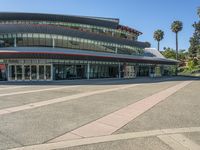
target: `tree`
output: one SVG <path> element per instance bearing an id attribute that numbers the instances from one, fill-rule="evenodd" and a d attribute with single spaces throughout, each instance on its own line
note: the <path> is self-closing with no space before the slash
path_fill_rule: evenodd
<path id="1" fill-rule="evenodd" d="M 160 42 L 164 37 L 164 31 L 163 31 L 159 29 L 154 32 L 154 37 L 153 35 L 154 39 L 158 42 L 158 51 L 160 51 Z"/>
<path id="2" fill-rule="evenodd" d="M 184 50 L 180 50 L 178 56 L 179 60 L 182 61 L 187 61 L 188 57 L 188 52 L 187 51 L 183 49 Z"/>
<path id="3" fill-rule="evenodd" d="M 169 48 L 167 48 L 165 47 L 164 51 L 161 52 L 162 54 L 165 58 L 174 59 L 176 58 L 176 53 L 173 49 Z"/>
<path id="4" fill-rule="evenodd" d="M 186 63 L 188 60 L 188 52 L 185 50 L 180 50 L 178 56 L 178 60 L 180 61 L 179 66 L 179 71 L 180 69 L 180 68 L 185 67 Z M 167 49 L 165 46 L 164 51 L 161 52 L 164 57 L 170 59 L 176 59 L 176 51 L 173 49 L 168 47 Z"/>
<path id="5" fill-rule="evenodd" d="M 200 21 L 199 21 L 197 22 L 196 22 L 193 24 L 194 30 L 193 36 L 190 38 L 190 41 L 189 54 L 192 59 L 200 59 Z M 197 13 L 199 16 L 200 19 L 200 9 L 199 7 Z"/>
<path id="6" fill-rule="evenodd" d="M 169 48 L 164 47 L 164 51 L 161 52 L 164 57 L 167 58 L 172 59 L 176 59 L 176 51 L 174 49 L 167 47 Z M 188 52 L 185 50 L 180 50 L 179 54 L 178 55 L 179 61 L 187 61 L 188 56 Z"/>
<path id="7" fill-rule="evenodd" d="M 178 60 L 178 32 L 180 32 L 181 31 L 183 27 L 183 23 L 180 21 L 175 21 L 171 24 L 171 28 L 172 32 L 174 32 L 176 35 L 176 60 Z"/>
<path id="8" fill-rule="evenodd" d="M 199 16 L 200 18 L 200 7 L 198 7 L 197 13 Z"/>

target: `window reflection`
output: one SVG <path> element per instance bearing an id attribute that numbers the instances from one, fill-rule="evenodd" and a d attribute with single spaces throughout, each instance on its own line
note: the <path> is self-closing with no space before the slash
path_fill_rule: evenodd
<path id="1" fill-rule="evenodd" d="M 19 34 L 4 34 L 0 36 L 0 46 L 3 47 L 13 47 L 14 45 L 14 40 L 16 36 L 16 45 L 20 47 L 28 47 L 26 46 L 35 47 L 52 47 L 53 45 L 53 39 L 54 41 L 54 47 L 82 50 L 88 50 L 100 52 L 115 53 L 124 54 L 135 55 L 139 55 L 143 54 L 143 49 L 140 48 L 127 45 L 122 45 L 114 43 L 105 42 L 101 41 L 97 41 L 86 39 L 72 37 L 62 36 L 56 36 L 52 37 L 52 35 L 46 34 L 34 34 L 36 33 L 30 34 L 24 34 L 26 33 L 21 34 L 17 33 Z"/>

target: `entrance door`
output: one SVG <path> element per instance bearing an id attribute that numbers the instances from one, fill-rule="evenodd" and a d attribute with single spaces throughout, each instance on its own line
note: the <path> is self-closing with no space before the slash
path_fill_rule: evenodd
<path id="1" fill-rule="evenodd" d="M 45 78 L 45 72 L 44 65 L 39 65 L 39 80 L 44 80 Z"/>
<path id="2" fill-rule="evenodd" d="M 52 69 L 51 65 L 28 65 L 24 64 L 26 65 L 9 65 L 9 80 L 14 80 L 19 81 L 23 80 L 28 81 L 45 80 L 51 80 L 52 78 L 52 74 L 51 69 Z M 0 70 L 1 72 L 1 68 Z"/>
<path id="3" fill-rule="evenodd" d="M 51 72 L 51 65 L 46 65 L 46 71 L 45 76 L 46 74 L 46 80 L 51 80 L 52 73 Z"/>
<path id="4" fill-rule="evenodd" d="M 77 78 L 82 79 L 84 78 L 84 67 L 82 65 L 78 65 L 76 66 Z"/>
<path id="5" fill-rule="evenodd" d="M 30 78 L 31 76 L 31 70 L 30 65 L 24 65 L 24 80 L 28 80 L 28 81 L 32 79 Z"/>
<path id="6" fill-rule="evenodd" d="M 23 76 L 22 71 L 22 65 L 17 65 L 16 68 L 16 79 L 18 80 L 22 80 L 22 74 Z"/>
<path id="7" fill-rule="evenodd" d="M 31 65 L 31 80 L 37 80 L 37 66 L 35 65 Z"/>
<path id="8" fill-rule="evenodd" d="M 139 66 L 138 76 L 149 76 L 149 66 Z"/>
<path id="9" fill-rule="evenodd" d="M 6 80 L 6 68 L 5 64 L 0 64 L 0 82 L 2 80 Z"/>
<path id="10" fill-rule="evenodd" d="M 16 70 L 16 66 L 15 65 L 11 65 L 10 67 L 9 65 L 9 80 L 15 80 Z"/>

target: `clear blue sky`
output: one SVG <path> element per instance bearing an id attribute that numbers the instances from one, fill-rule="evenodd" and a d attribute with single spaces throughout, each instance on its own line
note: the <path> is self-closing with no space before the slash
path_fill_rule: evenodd
<path id="1" fill-rule="evenodd" d="M 23 12 L 29 12 L 52 13 L 61 14 L 80 15 L 106 17 L 110 17 L 119 18 L 122 24 L 130 26 L 143 32 L 143 35 L 138 39 L 141 41 L 149 41 L 152 45 L 152 47 L 156 47 L 157 43 L 153 39 L 153 32 L 157 29 L 161 29 L 165 31 L 165 35 L 164 39 L 161 43 L 161 48 L 166 47 L 175 47 L 175 35 L 171 32 L 170 27 L 171 23 L 175 20 L 179 20 L 183 22 L 184 26 L 182 31 L 179 36 L 180 49 L 187 49 L 189 46 L 189 38 L 192 36 L 193 30 L 192 26 L 193 22 L 198 20 L 196 13 L 197 6 L 200 6 L 200 0 L 1 0 L 0 7 L 0 11 Z"/>

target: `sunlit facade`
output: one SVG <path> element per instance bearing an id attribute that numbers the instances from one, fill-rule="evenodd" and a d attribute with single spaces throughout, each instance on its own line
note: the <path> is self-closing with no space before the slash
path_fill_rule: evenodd
<path id="1" fill-rule="evenodd" d="M 77 79 L 110 78 L 134 78 L 137 76 L 159 76 L 172 74 L 172 66 L 177 64 L 177 62 L 173 60 L 169 60 L 152 51 L 145 49 L 151 46 L 148 42 L 138 42 L 138 36 L 142 34 L 140 31 L 119 24 L 119 19 L 111 18 L 89 17 L 45 14 L 23 13 L 0 13 L 0 80 L 17 81 L 41 81 Z"/>

